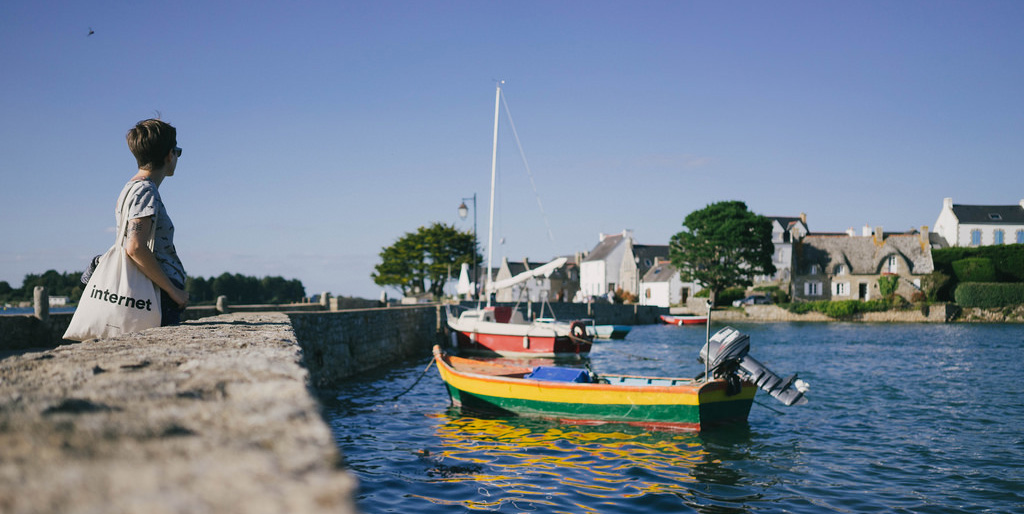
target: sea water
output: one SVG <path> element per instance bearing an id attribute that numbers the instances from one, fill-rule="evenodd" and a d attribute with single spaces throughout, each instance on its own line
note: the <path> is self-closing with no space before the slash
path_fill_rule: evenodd
<path id="1" fill-rule="evenodd" d="M 808 405 L 788 408 L 760 391 L 747 424 L 701 433 L 651 431 L 623 425 L 580 426 L 535 419 L 471 415 L 450 407 L 446 389 L 426 356 L 349 380 L 321 398 L 346 465 L 361 481 L 357 500 L 363 512 L 605 512 L 610 513 L 731 512 L 1024 512 L 1024 333 L 1023 325 L 796 323 L 733 324 L 751 337 L 751 354 L 782 377 L 796 373 L 811 385 Z M 695 358 L 705 338 L 705 327 L 638 326 L 624 340 L 595 343 L 589 362 L 596 372 L 692 377 L 703 369 Z"/>

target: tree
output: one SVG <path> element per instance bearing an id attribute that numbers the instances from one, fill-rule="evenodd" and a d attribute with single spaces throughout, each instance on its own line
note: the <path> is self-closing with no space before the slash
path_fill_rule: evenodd
<path id="1" fill-rule="evenodd" d="M 710 299 L 713 304 L 720 292 L 729 287 L 751 286 L 755 276 L 773 274 L 776 270 L 772 262 L 773 250 L 771 220 L 750 212 L 743 201 L 724 201 L 709 205 L 703 209 L 690 213 L 682 223 L 687 230 L 678 233 L 670 238 L 670 257 L 673 265 L 678 269 L 683 280 L 697 282 L 710 290 Z"/>
<path id="2" fill-rule="evenodd" d="M 474 262 L 474 256 L 481 260 L 476 252 L 475 236 L 470 232 L 459 232 L 455 227 L 436 222 L 428 227 L 421 227 L 414 233 L 407 233 L 392 245 L 380 251 L 381 263 L 375 266 L 375 272 L 370 274 L 377 285 L 397 287 L 403 294 L 415 291 L 428 291 L 436 297 L 441 297 L 447 277 L 454 270 L 460 270 L 461 264 Z"/>

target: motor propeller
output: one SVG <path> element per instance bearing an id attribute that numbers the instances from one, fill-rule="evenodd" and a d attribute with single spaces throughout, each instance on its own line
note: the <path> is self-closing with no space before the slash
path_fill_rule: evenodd
<path id="1" fill-rule="evenodd" d="M 809 400 L 803 395 L 809 389 L 809 385 L 794 374 L 784 380 L 748 354 L 750 347 L 749 336 L 731 327 L 725 327 L 710 337 L 699 353 L 698 361 L 704 364 L 708 356 L 708 349 L 711 348 L 711 357 L 706 366 L 713 377 L 726 378 L 734 374 L 742 374 L 773 397 L 788 406 L 805 404 Z M 698 378 L 703 377 L 703 372 Z"/>

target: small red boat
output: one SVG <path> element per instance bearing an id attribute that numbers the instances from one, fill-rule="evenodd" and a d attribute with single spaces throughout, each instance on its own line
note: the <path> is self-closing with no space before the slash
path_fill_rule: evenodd
<path id="1" fill-rule="evenodd" d="M 687 325 L 706 324 L 708 319 L 707 315 L 661 315 L 660 318 L 664 323 L 676 325 Z"/>

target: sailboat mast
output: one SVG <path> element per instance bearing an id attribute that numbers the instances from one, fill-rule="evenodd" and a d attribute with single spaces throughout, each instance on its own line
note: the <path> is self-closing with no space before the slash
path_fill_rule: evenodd
<path id="1" fill-rule="evenodd" d="M 491 183 L 490 192 L 489 215 L 489 234 L 488 238 L 487 275 L 486 285 L 484 289 L 487 297 L 486 305 L 491 306 L 491 293 L 490 289 L 492 282 L 493 231 L 495 196 L 496 162 L 497 152 L 499 116 L 499 107 L 501 91 L 501 86 L 504 81 L 498 81 L 496 92 L 492 153 Z"/>

